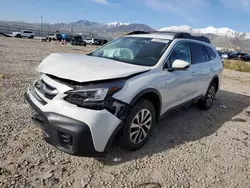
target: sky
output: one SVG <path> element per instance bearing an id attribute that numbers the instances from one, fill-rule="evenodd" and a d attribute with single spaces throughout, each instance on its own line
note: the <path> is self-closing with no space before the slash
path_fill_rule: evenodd
<path id="1" fill-rule="evenodd" d="M 52 23 L 57 22 L 74 22 L 80 20 L 87 20 L 102 23 L 109 23 L 114 21 L 146 24 L 155 29 L 171 26 L 187 25 L 196 28 L 201 28 L 211 26 L 218 28 L 219 27 L 228 27 L 237 31 L 250 32 L 250 0 L 39 0 L 0 0 L 0 20 L 26 21 L 31 22 L 40 22 L 42 16 L 44 22 L 48 22 Z"/>

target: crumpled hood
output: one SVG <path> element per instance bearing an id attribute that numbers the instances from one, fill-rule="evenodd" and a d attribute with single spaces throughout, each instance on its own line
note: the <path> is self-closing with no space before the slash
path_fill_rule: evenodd
<path id="1" fill-rule="evenodd" d="M 41 63 L 37 68 L 38 72 L 49 74 L 57 77 L 74 81 L 79 82 L 85 82 L 103 80 L 126 77 L 134 74 L 150 70 L 150 68 L 148 67 L 133 65 L 113 60 L 97 57 L 80 54 L 58 53 L 53 53 L 44 59 Z"/>

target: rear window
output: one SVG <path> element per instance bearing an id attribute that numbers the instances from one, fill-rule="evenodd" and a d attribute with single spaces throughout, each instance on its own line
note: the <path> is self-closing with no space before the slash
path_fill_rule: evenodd
<path id="1" fill-rule="evenodd" d="M 192 54 L 192 63 L 195 64 L 201 63 L 205 62 L 209 60 L 208 57 L 208 56 L 203 45 L 196 43 L 190 43 L 191 50 Z"/>
<path id="2" fill-rule="evenodd" d="M 33 33 L 30 31 L 23 31 L 23 33 Z"/>
<path id="3" fill-rule="evenodd" d="M 213 50 L 209 47 L 205 47 L 209 56 L 210 61 L 211 60 L 216 58 L 216 55 Z"/>

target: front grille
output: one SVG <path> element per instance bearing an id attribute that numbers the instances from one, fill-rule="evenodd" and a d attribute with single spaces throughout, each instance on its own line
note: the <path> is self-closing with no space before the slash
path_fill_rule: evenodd
<path id="1" fill-rule="evenodd" d="M 56 88 L 51 86 L 45 82 L 43 81 L 45 80 L 40 79 L 42 80 L 37 81 L 35 84 L 35 88 L 47 98 L 51 100 L 58 94 L 58 92 Z"/>
<path id="2" fill-rule="evenodd" d="M 46 105 L 48 103 L 42 99 L 34 90 L 32 94 L 35 99 L 43 105 Z"/>

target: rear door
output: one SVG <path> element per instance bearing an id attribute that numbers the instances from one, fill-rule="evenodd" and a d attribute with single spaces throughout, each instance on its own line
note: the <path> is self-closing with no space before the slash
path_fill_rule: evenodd
<path id="1" fill-rule="evenodd" d="M 205 45 L 199 43 L 191 42 L 190 41 L 190 45 L 192 57 L 192 63 L 194 70 L 195 68 L 196 76 L 196 90 L 194 96 L 195 97 L 202 96 L 207 88 L 211 79 L 211 73 L 210 75 L 211 70 L 210 59 L 207 51 Z"/>
<path id="2" fill-rule="evenodd" d="M 29 37 L 30 33 L 29 35 L 29 31 L 23 31 L 22 36 L 25 37 Z"/>

